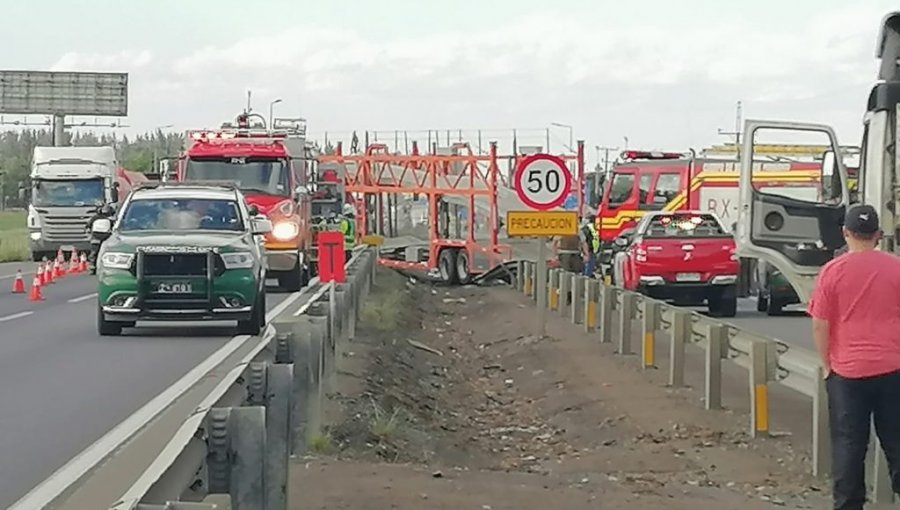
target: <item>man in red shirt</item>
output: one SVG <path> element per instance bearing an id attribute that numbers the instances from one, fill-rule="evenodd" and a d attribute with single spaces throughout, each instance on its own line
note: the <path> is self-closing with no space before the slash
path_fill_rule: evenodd
<path id="1" fill-rule="evenodd" d="M 849 251 L 827 263 L 821 271 L 809 308 L 813 324 L 814 339 L 825 369 L 831 431 L 833 471 L 834 510 L 863 510 L 866 499 L 864 464 L 873 416 L 877 435 L 885 452 L 894 492 L 900 494 L 900 258 L 876 249 L 881 234 L 877 212 L 870 205 L 856 205 L 847 210 L 843 230 Z"/>

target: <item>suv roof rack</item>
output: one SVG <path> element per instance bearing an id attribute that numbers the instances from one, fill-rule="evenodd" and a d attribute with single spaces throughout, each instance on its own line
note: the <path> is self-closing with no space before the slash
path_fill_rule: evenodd
<path id="1" fill-rule="evenodd" d="M 232 191 L 238 191 L 239 187 L 238 183 L 234 181 L 220 180 L 211 180 L 207 181 L 163 181 L 143 182 L 134 187 L 134 191 L 142 189 L 175 188 L 183 187 L 204 188 L 220 188 Z"/>

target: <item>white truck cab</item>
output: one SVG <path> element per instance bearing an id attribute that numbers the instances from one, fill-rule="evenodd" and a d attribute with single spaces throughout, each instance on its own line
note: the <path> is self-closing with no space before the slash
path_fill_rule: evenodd
<path id="1" fill-rule="evenodd" d="M 843 219 L 847 208 L 851 203 L 846 148 L 840 147 L 831 126 L 790 122 L 748 120 L 745 125 L 740 187 L 740 201 L 736 240 L 740 256 L 757 258 L 778 269 L 796 290 L 801 303 L 809 303 L 820 268 L 840 253 L 846 244 L 842 234 Z M 873 205 L 879 213 L 884 235 L 879 248 L 897 253 L 897 239 L 900 216 L 900 155 L 897 149 L 900 138 L 900 26 L 900 12 L 893 12 L 883 19 L 876 55 L 881 60 L 878 81 L 871 90 L 868 101 L 858 175 L 859 202 Z M 815 200 L 787 197 L 759 187 L 751 178 L 750 166 L 755 158 L 754 148 L 764 133 L 778 133 L 779 137 L 793 138 L 799 136 L 818 135 L 830 145 L 832 157 L 823 154 L 819 196 Z"/>
<path id="2" fill-rule="evenodd" d="M 60 248 L 66 253 L 73 250 L 84 251 L 90 249 L 90 234 L 87 223 L 101 205 L 118 203 L 116 175 L 118 165 L 114 147 L 34 147 L 30 177 L 31 189 L 27 220 L 29 230 L 32 259 L 39 262 L 43 257 L 52 258 Z"/>

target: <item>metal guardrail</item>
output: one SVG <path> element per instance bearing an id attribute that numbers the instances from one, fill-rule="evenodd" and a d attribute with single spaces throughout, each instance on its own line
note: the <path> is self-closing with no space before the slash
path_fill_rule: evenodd
<path id="1" fill-rule="evenodd" d="M 685 346 L 692 345 L 701 348 L 705 355 L 704 399 L 706 410 L 720 409 L 722 402 L 722 360 L 727 360 L 747 370 L 751 413 L 749 426 L 752 438 L 769 434 L 769 384 L 779 384 L 812 399 L 812 447 L 811 470 L 816 477 L 830 476 L 831 464 L 830 438 L 823 367 L 817 353 L 776 339 L 750 332 L 724 320 L 715 319 L 692 310 L 676 306 L 624 289 L 606 285 L 599 281 L 558 269 L 548 271 L 548 308 L 569 317 L 573 323 L 583 325 L 586 332 L 598 332 L 601 343 L 617 342 L 616 353 L 634 355 L 632 343 L 637 333 L 633 328 L 635 320 L 640 320 L 639 357 L 641 368 L 656 368 L 657 333 L 665 333 L 668 337 L 668 385 L 675 387 L 684 386 Z M 893 498 L 885 457 L 873 433 L 867 463 L 873 502 L 890 504 Z M 535 262 L 518 260 L 516 284 L 519 290 L 536 300 Z"/>
<path id="2" fill-rule="evenodd" d="M 339 343 L 355 335 L 357 313 L 374 277 L 376 257 L 372 249 L 360 247 L 348 262 L 346 284 L 321 284 L 317 278 L 274 310 L 270 328 L 260 337 L 237 336 L 182 379 L 78 456 L 12 506 L 10 510 L 107 508 L 111 510 L 204 510 L 216 508 L 213 504 L 199 503 L 208 494 L 228 494 L 232 510 L 287 509 L 288 458 L 291 453 L 305 451 L 309 440 L 318 434 L 319 417 L 327 387 L 332 384 Z M 173 417 L 174 434 L 165 434 L 165 414 L 193 393 L 198 405 Z M 115 469 L 117 460 L 126 465 L 112 487 L 104 470 Z M 137 461 L 129 464 L 124 460 L 131 454 Z"/>

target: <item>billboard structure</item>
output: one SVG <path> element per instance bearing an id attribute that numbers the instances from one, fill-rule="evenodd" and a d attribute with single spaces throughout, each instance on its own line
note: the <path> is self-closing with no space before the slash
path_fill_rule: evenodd
<path id="1" fill-rule="evenodd" d="M 80 72 L 64 72 L 1 70 L 0 75 L 0 114 L 30 114 L 53 115 L 54 144 L 62 144 L 66 115 L 104 116 L 126 116 L 128 112 L 128 73 Z"/>

